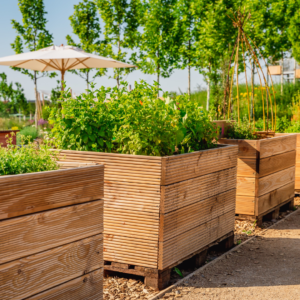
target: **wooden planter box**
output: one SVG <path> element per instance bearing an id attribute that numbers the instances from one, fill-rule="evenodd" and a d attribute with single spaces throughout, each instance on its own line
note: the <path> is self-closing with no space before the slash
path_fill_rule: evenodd
<path id="1" fill-rule="evenodd" d="M 13 145 L 16 145 L 16 137 L 17 133 L 21 130 L 3 130 L 5 131 L 0 131 L 0 145 L 3 147 L 7 147 L 7 142 L 6 142 L 8 138 L 7 137 L 7 136 L 11 137 L 11 133 L 15 133 L 13 137 L 12 136 L 12 141 Z"/>
<path id="2" fill-rule="evenodd" d="M 88 162 L 105 164 L 104 220 L 104 260 L 108 262 L 115 262 L 161 270 L 169 268 L 198 250 L 234 230 L 236 182 L 237 147 L 225 145 L 217 148 L 185 154 L 163 157 L 159 157 L 65 150 L 61 151 L 61 160 L 69 165 Z"/>
<path id="3" fill-rule="evenodd" d="M 79 169 L 60 170 L 18 175 L 0 176 L 0 299 L 68 299 L 72 300 L 97 299 L 102 299 L 103 259 L 102 255 L 103 239 L 103 199 L 103 188 L 104 166 L 93 166 Z"/>
<path id="4" fill-rule="evenodd" d="M 295 190 L 298 192 L 300 192 L 300 133 L 291 133 L 296 135 L 297 135 L 296 152 L 296 163 L 295 180 Z M 277 133 L 276 132 L 275 136 L 287 136 L 292 134 L 290 133 Z"/>
<path id="5" fill-rule="evenodd" d="M 239 149 L 238 156 L 237 181 L 236 214 L 252 216 L 259 220 L 266 214 L 288 202 L 294 197 L 295 177 L 296 141 L 297 136 L 291 134 L 287 136 L 279 136 L 271 138 L 258 140 L 248 140 L 220 139 L 219 142 L 223 144 L 238 145 Z"/>

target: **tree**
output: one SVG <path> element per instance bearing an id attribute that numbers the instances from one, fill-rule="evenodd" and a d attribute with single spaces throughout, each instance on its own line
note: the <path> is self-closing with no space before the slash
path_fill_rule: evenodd
<path id="1" fill-rule="evenodd" d="M 17 35 L 14 42 L 11 45 L 16 54 L 22 53 L 24 49 L 24 44 L 31 51 L 35 51 L 49 46 L 53 44 L 53 37 L 46 28 L 47 21 L 45 17 L 46 13 L 44 5 L 43 0 L 19 0 L 18 4 L 20 11 L 22 15 L 22 23 L 17 22 L 16 20 L 12 20 L 13 28 L 17 31 Z M 52 77 L 56 76 L 56 73 L 49 73 L 45 72 L 40 76 L 38 78 L 38 72 L 25 69 L 17 68 L 13 68 L 30 77 L 31 80 L 33 80 L 35 88 L 35 94 L 37 91 L 37 80 L 42 77 L 47 76 Z M 35 121 L 37 127 L 37 117 Z"/>
<path id="2" fill-rule="evenodd" d="M 73 29 L 73 33 L 77 35 L 79 39 L 79 43 L 75 43 L 71 36 L 69 35 L 66 37 L 68 44 L 82 49 L 87 52 L 97 54 L 102 56 L 106 56 L 111 54 L 111 45 L 107 44 L 106 41 L 101 41 L 100 39 L 101 29 L 97 13 L 97 9 L 96 4 L 92 1 L 84 0 L 77 5 L 74 5 L 74 14 L 70 17 L 71 25 Z M 69 71 L 77 75 L 86 80 L 87 85 L 87 89 L 89 88 L 90 78 L 90 73 L 91 69 L 87 69 L 73 70 Z M 104 75 L 106 73 L 106 69 L 99 69 L 93 78 Z"/>
<path id="3" fill-rule="evenodd" d="M 190 97 L 191 91 L 191 68 L 196 66 L 199 64 L 195 58 L 195 50 L 196 52 L 195 44 L 195 40 L 197 36 L 197 32 L 195 30 L 195 6 L 196 4 L 194 0 L 178 0 L 176 4 L 176 15 L 178 19 L 176 23 L 177 29 L 177 36 L 180 37 L 180 44 L 178 52 L 180 56 L 180 60 L 178 62 L 178 66 L 182 69 L 188 68 L 188 94 Z M 199 3 L 197 1 L 197 6 Z"/>
<path id="4" fill-rule="evenodd" d="M 123 49 L 129 49 L 133 51 L 138 44 L 140 35 L 138 29 L 140 25 L 140 21 L 142 14 L 142 6 L 140 0 L 95 0 L 97 4 L 101 17 L 105 24 L 105 32 L 104 30 L 105 39 L 115 47 L 115 50 L 109 55 L 114 59 L 125 62 L 127 61 L 127 52 Z M 118 88 L 123 77 L 124 76 L 135 69 L 130 68 L 122 68 L 118 69 L 114 69 L 114 78 L 116 79 Z M 135 52 L 131 53 L 130 61 L 135 60 L 136 56 Z"/>
<path id="5" fill-rule="evenodd" d="M 180 35 L 181 30 L 179 25 L 177 26 L 178 19 L 176 15 L 176 4 L 177 0 L 150 0 L 145 3 L 142 22 L 143 30 L 141 37 L 140 46 L 141 51 L 140 56 L 141 61 L 139 65 L 145 73 L 157 75 L 157 82 L 160 83 L 160 76 L 165 78 L 170 77 L 174 68 L 178 65 L 179 55 L 179 49 L 181 40 Z"/>
<path id="6" fill-rule="evenodd" d="M 294 13 L 292 17 L 290 17 L 290 22 L 287 32 L 288 30 L 288 36 L 289 40 L 291 43 L 292 50 L 294 58 L 296 59 L 299 64 L 300 60 L 300 1 L 298 0 L 291 0 L 287 1 L 289 2 L 288 12 L 292 12 Z"/>

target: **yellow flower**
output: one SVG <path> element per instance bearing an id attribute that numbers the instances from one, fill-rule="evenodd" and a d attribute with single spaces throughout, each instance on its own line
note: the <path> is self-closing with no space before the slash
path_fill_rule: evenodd
<path id="1" fill-rule="evenodd" d="M 18 130 L 20 129 L 16 126 L 14 126 L 10 129 L 13 130 Z"/>

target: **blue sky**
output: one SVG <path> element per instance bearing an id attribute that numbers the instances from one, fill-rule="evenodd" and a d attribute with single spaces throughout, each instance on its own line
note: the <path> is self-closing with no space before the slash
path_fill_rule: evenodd
<path id="1" fill-rule="evenodd" d="M 44 0 L 46 9 L 48 22 L 47 27 L 54 37 L 54 43 L 57 45 L 66 44 L 65 36 L 73 33 L 70 25 L 69 16 L 73 14 L 73 6 L 81 1 L 79 0 Z M 15 39 L 16 33 L 11 24 L 12 18 L 20 22 L 22 17 L 18 7 L 18 0 L 0 0 L 1 5 L 0 16 L 0 36 L 2 42 L 0 46 L 0 57 L 2 57 L 15 54 L 10 45 Z M 177 91 L 180 89 L 186 92 L 188 85 L 187 75 L 187 70 L 176 70 L 168 79 L 161 78 L 161 86 L 164 91 Z M 27 99 L 34 99 L 34 88 L 33 83 L 28 76 L 24 75 L 5 66 L 0 66 L 0 73 L 5 72 L 8 76 L 8 82 L 20 82 L 24 88 Z M 66 85 L 72 88 L 74 92 L 83 92 L 86 86 L 85 81 L 78 76 L 68 73 L 65 75 Z M 155 75 L 147 75 L 137 70 L 127 76 L 126 80 L 133 85 L 135 81 L 143 79 L 150 83 L 157 78 Z M 192 90 L 196 90 L 199 85 L 203 88 L 207 88 L 203 78 L 197 71 L 192 71 L 191 83 Z M 56 86 L 56 79 L 43 78 L 38 81 L 38 89 L 49 91 Z M 115 86 L 116 81 L 107 77 L 103 77 L 95 80 L 96 86 Z M 107 74 L 112 75 L 111 70 Z"/>

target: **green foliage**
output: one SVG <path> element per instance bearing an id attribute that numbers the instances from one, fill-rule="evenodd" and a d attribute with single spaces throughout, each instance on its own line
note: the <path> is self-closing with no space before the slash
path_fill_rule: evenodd
<path id="1" fill-rule="evenodd" d="M 127 83 L 123 82 L 120 88 L 103 88 L 95 91 L 91 90 L 75 99 L 67 98 L 62 103 L 62 108 L 53 107 L 49 119 L 53 127 L 51 136 L 56 142 L 58 147 L 64 149 L 109 152 L 116 152 L 128 154 L 157 156 L 170 155 L 176 152 L 185 153 L 215 147 L 215 141 L 217 137 L 217 132 L 211 122 L 208 114 L 194 102 L 190 102 L 186 96 L 178 96 L 174 101 L 165 95 L 166 101 L 157 98 L 158 84 L 152 86 L 143 81 L 139 83 L 135 82 L 135 87 L 131 92 L 127 92 Z M 63 97 L 68 97 L 67 91 Z M 108 93 L 110 98 L 106 99 Z"/>
<path id="2" fill-rule="evenodd" d="M 82 49 L 88 53 L 92 53 L 103 56 L 107 56 L 111 54 L 112 49 L 110 44 L 108 44 L 104 41 L 100 40 L 101 29 L 98 15 L 97 14 L 97 8 L 96 4 L 92 1 L 88 0 L 84 0 L 75 6 L 74 4 L 74 12 L 72 16 L 70 16 L 71 25 L 73 32 L 79 39 L 79 43 L 76 43 L 70 35 L 66 37 L 68 44 Z M 90 77 L 89 77 L 91 69 L 81 69 L 79 70 L 72 70 L 69 71 L 85 79 L 88 89 L 90 81 Z M 93 78 L 104 75 L 106 73 L 106 69 L 97 69 L 97 72 Z"/>
<path id="3" fill-rule="evenodd" d="M 10 130 L 13 128 L 18 128 L 15 130 L 19 130 L 26 126 L 30 122 L 26 121 L 20 120 L 17 118 L 13 117 L 11 118 L 0 118 L 0 130 Z"/>
<path id="4" fill-rule="evenodd" d="M 35 51 L 53 45 L 53 37 L 46 28 L 47 21 L 45 17 L 46 13 L 43 0 L 19 0 L 18 3 L 20 11 L 22 15 L 22 23 L 20 23 L 15 20 L 11 20 L 13 27 L 17 33 L 15 40 L 11 45 L 16 54 L 23 53 L 24 45 L 31 51 Z M 30 77 L 36 84 L 37 76 L 37 72 L 28 70 L 29 69 L 13 68 Z M 57 73 L 51 73 L 43 72 L 43 76 L 42 74 L 41 77 L 46 76 L 54 77 Z"/>
<path id="5" fill-rule="evenodd" d="M 174 270 L 179 276 L 183 278 L 183 274 L 182 273 L 178 267 L 175 267 Z"/>
<path id="6" fill-rule="evenodd" d="M 21 129 L 19 133 L 17 133 L 17 143 L 19 146 L 22 142 L 22 138 L 24 139 L 24 143 L 27 144 L 28 142 L 32 142 L 39 136 L 38 132 L 36 128 L 32 126 L 27 126 L 22 129 Z"/>
<path id="7" fill-rule="evenodd" d="M 116 48 L 116 50 L 110 52 L 109 56 L 119 61 L 127 62 L 127 52 L 123 49 L 130 49 L 133 51 L 139 44 L 140 34 L 138 29 L 140 25 L 140 21 L 142 17 L 142 5 L 140 0 L 95 0 L 98 7 L 101 18 L 105 24 L 105 28 L 104 33 L 106 41 Z M 114 77 L 117 81 L 117 85 L 119 88 L 120 82 L 126 74 L 127 75 L 135 69 L 132 68 L 114 68 Z M 135 60 L 136 53 L 132 52 L 130 60 Z"/>
<path id="8" fill-rule="evenodd" d="M 0 147 L 0 175 L 9 175 L 29 173 L 45 171 L 54 170 L 58 169 L 57 160 L 57 155 L 52 152 L 47 144 L 41 145 L 38 149 L 35 144 L 29 142 L 25 147 L 26 137 L 22 137 L 21 147 L 12 144 L 12 138 L 9 138 L 9 143 L 7 147 Z"/>
<path id="9" fill-rule="evenodd" d="M 27 114 L 29 111 L 29 106 L 25 97 L 23 88 L 22 88 L 20 83 L 16 82 L 15 85 L 15 89 L 12 82 L 8 84 L 7 79 L 7 75 L 4 73 L 0 73 L 0 79 L 1 77 L 0 86 L 0 99 L 1 103 L 0 107 L 0 111 L 4 115 L 8 116 L 8 114 L 10 114 L 22 112 L 23 114 Z"/>
<path id="10" fill-rule="evenodd" d="M 247 121 L 244 121 L 239 124 L 237 123 L 233 123 L 231 127 L 228 128 L 228 133 L 227 137 L 231 139 L 257 139 L 256 135 L 253 132 L 253 130 L 249 125 Z"/>

